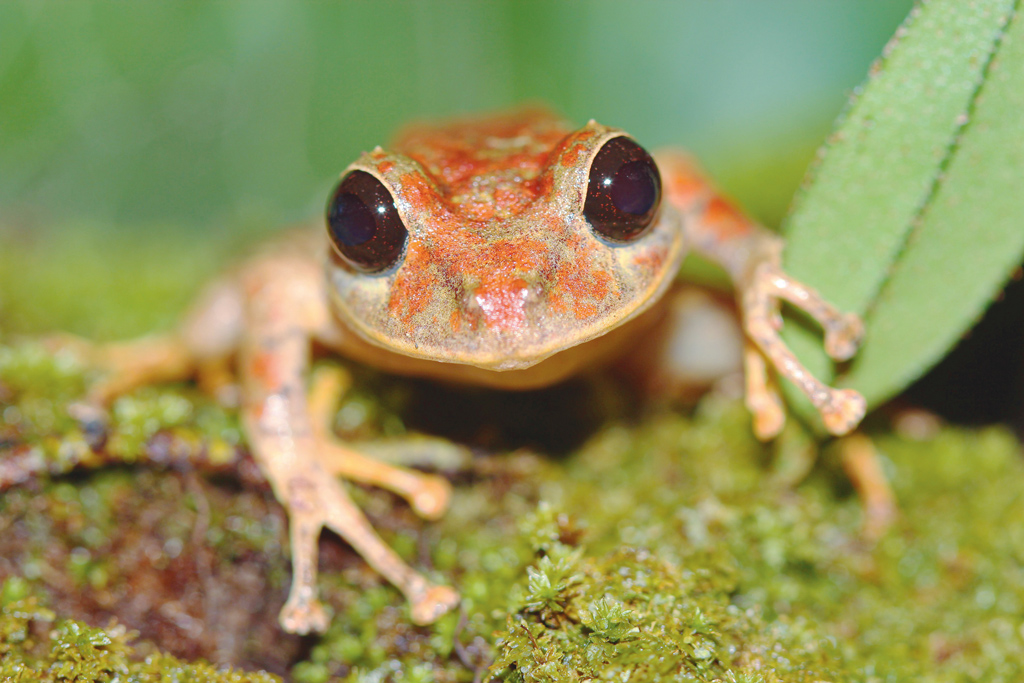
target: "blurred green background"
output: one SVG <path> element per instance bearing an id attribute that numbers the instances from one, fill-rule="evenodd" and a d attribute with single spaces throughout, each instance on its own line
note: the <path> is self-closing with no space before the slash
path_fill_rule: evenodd
<path id="1" fill-rule="evenodd" d="M 627 129 L 648 146 L 683 145 L 695 151 L 762 219 L 777 222 L 811 154 L 910 6 L 910 1 L 819 0 L 654 2 L 504 1 L 444 2 L 145 2 L 3 2 L 0 14 L 0 230 L 25 220 L 52 225 L 88 222 L 124 230 L 156 225 L 186 228 L 279 224 L 319 213 L 328 185 L 359 151 L 387 141 L 393 129 L 409 120 L 504 107 L 526 100 L 545 101 L 581 123 L 591 117 Z"/>
<path id="2" fill-rule="evenodd" d="M 723 187 L 768 225 L 777 225 L 819 144 L 855 88 L 911 6 L 910 1 L 816 0 L 727 0 L 679 2 L 460 1 L 442 2 L 62 2 L 0 1 L 0 333 L 38 333 L 61 329 L 104 340 L 170 328 L 203 283 L 257 241 L 256 235 L 320 215 L 330 186 L 358 152 L 386 143 L 395 129 L 408 121 L 505 107 L 526 101 L 546 102 L 581 124 L 591 117 L 628 130 L 647 146 L 681 145 L 697 153 Z"/>

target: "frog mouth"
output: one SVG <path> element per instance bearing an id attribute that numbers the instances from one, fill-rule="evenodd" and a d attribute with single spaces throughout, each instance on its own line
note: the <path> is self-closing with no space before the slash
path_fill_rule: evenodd
<path id="1" fill-rule="evenodd" d="M 371 320 L 353 313 L 351 303 L 335 289 L 331 290 L 336 310 L 344 325 L 374 347 L 401 357 L 447 364 L 460 364 L 495 372 L 508 372 L 528 369 L 564 351 L 602 337 L 648 310 L 670 285 L 684 251 L 681 240 L 671 243 L 659 272 L 641 287 L 588 316 L 581 316 L 578 310 L 567 309 L 558 299 L 539 291 L 539 287 L 522 281 L 510 281 L 507 286 L 471 290 L 457 307 L 446 307 L 434 315 L 428 310 L 422 318 L 431 321 L 445 320 L 445 324 L 411 323 L 384 314 Z"/>
<path id="2" fill-rule="evenodd" d="M 392 358 L 382 369 L 393 369 L 400 374 L 445 374 L 419 371 L 409 372 L 409 368 L 402 367 L 402 359 L 438 365 L 461 365 L 493 373 L 505 373 L 528 370 L 546 361 L 557 362 L 560 353 L 578 348 L 587 349 L 602 338 L 614 336 L 609 334 L 648 310 L 660 297 L 660 292 L 655 291 L 649 296 L 634 300 L 631 305 L 585 325 L 573 324 L 563 329 L 556 318 L 543 318 L 545 323 L 512 328 L 467 329 L 461 334 L 437 333 L 399 338 L 385 335 L 371 327 L 348 319 L 344 323 L 363 340 Z M 378 355 L 372 354 L 371 363 L 381 365 Z"/>

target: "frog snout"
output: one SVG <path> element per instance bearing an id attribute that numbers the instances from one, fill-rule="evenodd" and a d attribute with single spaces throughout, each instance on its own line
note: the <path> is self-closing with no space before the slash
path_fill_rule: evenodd
<path id="1" fill-rule="evenodd" d="M 518 276 L 507 276 L 488 279 L 467 291 L 465 299 L 465 314 L 473 323 L 481 323 L 489 329 L 499 331 L 517 331 L 526 327 L 531 316 L 531 310 L 535 308 L 540 298 L 540 287 Z"/>

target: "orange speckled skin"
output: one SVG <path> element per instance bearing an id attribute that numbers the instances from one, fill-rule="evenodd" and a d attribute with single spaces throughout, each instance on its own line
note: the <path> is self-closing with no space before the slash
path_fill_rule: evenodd
<path id="1" fill-rule="evenodd" d="M 414 358 L 467 364 L 492 370 L 514 370 L 530 367 L 557 352 L 599 336 L 641 313 L 669 285 L 684 252 L 678 213 L 670 207 L 663 209 L 645 237 L 631 244 L 612 244 L 596 236 L 582 216 L 590 163 L 605 142 L 626 133 L 591 122 L 576 132 L 558 117 L 536 108 L 488 118 L 407 129 L 389 150 L 379 149 L 364 155 L 345 171 L 363 170 L 380 179 L 391 192 L 410 235 L 405 253 L 395 268 L 374 277 L 352 271 L 335 258 L 329 268 L 333 306 L 344 324 L 372 343 Z"/>

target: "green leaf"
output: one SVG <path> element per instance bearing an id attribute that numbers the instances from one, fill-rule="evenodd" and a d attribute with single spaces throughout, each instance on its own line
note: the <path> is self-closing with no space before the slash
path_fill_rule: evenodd
<path id="1" fill-rule="evenodd" d="M 867 331 L 863 350 L 835 381 L 860 390 L 873 406 L 894 395 L 935 363 L 982 313 L 1024 254 L 1024 192 L 1020 192 L 1020 172 L 1024 165 L 1024 25 L 1013 0 L 931 0 L 918 5 L 875 65 L 821 154 L 785 228 L 788 242 L 784 265 L 792 275 L 811 284 L 837 306 L 863 315 Z M 820 335 L 791 324 L 786 331 L 787 342 L 817 375 L 828 380 L 830 363 L 821 350 Z"/>

